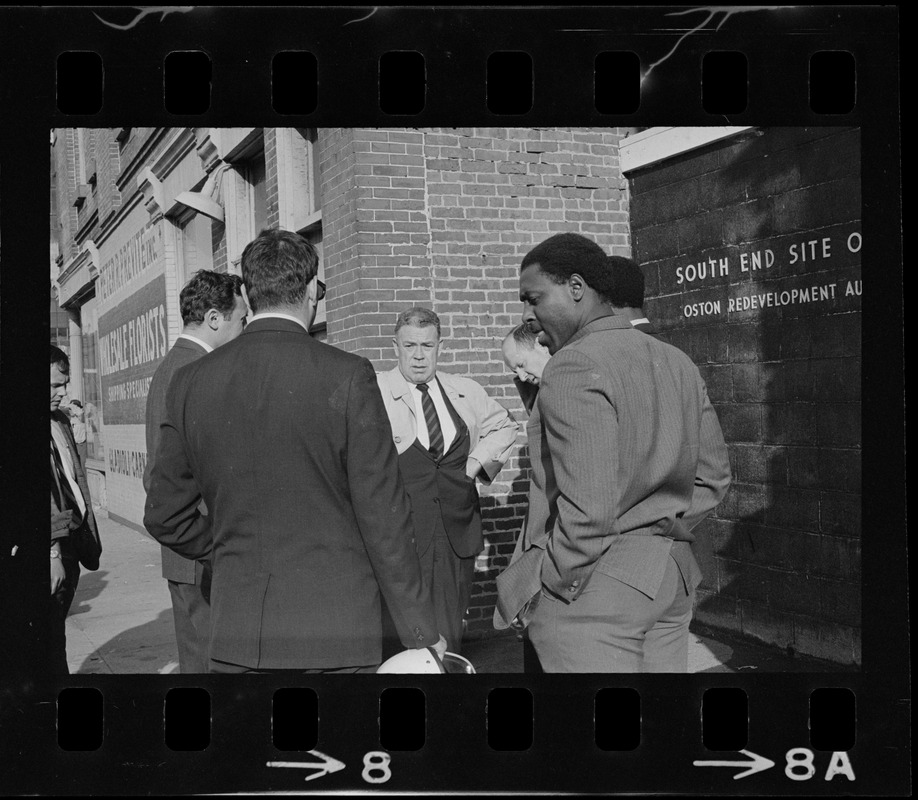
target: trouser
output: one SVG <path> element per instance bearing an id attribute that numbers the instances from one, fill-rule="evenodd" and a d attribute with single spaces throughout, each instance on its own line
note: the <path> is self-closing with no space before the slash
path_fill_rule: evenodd
<path id="1" fill-rule="evenodd" d="M 208 672 L 220 674 L 372 674 L 376 672 L 377 665 L 352 666 L 335 668 L 281 669 L 262 669 L 252 668 L 221 661 L 214 659 L 210 659 Z"/>
<path id="2" fill-rule="evenodd" d="M 659 590 L 654 599 L 615 578 L 594 571 L 581 595 L 573 603 L 565 603 L 543 591 L 527 632 L 545 672 L 641 673 L 686 673 L 688 668 L 688 629 L 693 610 L 694 590 L 689 590 L 675 561 L 670 555 Z"/>
<path id="3" fill-rule="evenodd" d="M 207 673 L 209 664 L 210 610 L 211 567 L 200 562 L 195 562 L 195 584 L 168 581 L 172 603 L 174 624 L 179 659 L 180 673 Z"/>
<path id="4" fill-rule="evenodd" d="M 61 559 L 65 572 L 65 578 L 56 592 L 50 596 L 50 637 L 49 670 L 54 676 L 65 676 L 70 674 L 66 650 L 66 618 L 70 609 L 79 580 L 80 572 L 80 566 L 77 559 L 65 557 Z"/>
<path id="5" fill-rule="evenodd" d="M 475 556 L 459 558 L 454 551 L 442 523 L 438 521 L 431 543 L 425 552 L 419 556 L 423 584 L 431 599 L 439 632 L 446 639 L 448 652 L 461 654 L 464 617 L 469 605 L 474 574 Z M 387 608 L 383 602 L 382 624 L 383 632 L 383 661 L 404 649 Z"/>
<path id="6" fill-rule="evenodd" d="M 463 630 L 463 621 L 469 604 L 474 573 L 475 556 L 463 558 L 456 555 L 443 526 L 439 521 L 432 542 L 424 554 L 419 556 L 422 578 L 433 604 L 439 633 L 446 638 L 448 651 L 457 654 L 461 653 Z"/>

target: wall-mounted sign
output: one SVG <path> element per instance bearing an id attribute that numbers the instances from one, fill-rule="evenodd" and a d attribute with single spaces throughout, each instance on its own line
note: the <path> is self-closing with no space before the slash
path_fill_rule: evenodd
<path id="1" fill-rule="evenodd" d="M 681 316 L 687 319 L 753 311 L 766 311 L 784 307 L 849 300 L 861 297 L 862 289 L 857 255 L 861 249 L 862 237 L 859 230 L 835 230 L 831 236 L 822 235 L 803 239 L 784 237 L 778 242 L 765 243 L 750 250 L 733 250 L 724 254 L 716 252 L 706 254 L 704 258 L 681 260 L 675 265 L 673 287 L 681 291 Z"/>
<path id="2" fill-rule="evenodd" d="M 150 381 L 157 366 L 168 350 L 166 310 L 166 290 L 165 277 L 161 274 L 124 300 L 116 307 L 99 318 L 99 363 L 101 376 L 103 412 L 106 425 L 143 424 Z"/>

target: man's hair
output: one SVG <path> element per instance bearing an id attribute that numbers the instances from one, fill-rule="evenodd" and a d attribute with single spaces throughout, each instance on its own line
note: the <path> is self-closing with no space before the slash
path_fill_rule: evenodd
<path id="1" fill-rule="evenodd" d="M 263 309 L 281 306 L 298 306 L 306 296 L 308 284 L 315 278 L 318 268 L 318 256 L 314 246 L 298 233 L 276 228 L 263 230 L 243 251 L 241 263 L 242 275 L 251 309 L 255 314 Z"/>
<path id="2" fill-rule="evenodd" d="M 608 259 L 608 263 L 612 276 L 612 289 L 608 295 L 609 302 L 616 307 L 623 307 L 642 308 L 644 300 L 645 278 L 640 266 L 634 261 L 625 257 L 612 255 Z"/>
<path id="3" fill-rule="evenodd" d="M 607 255 L 599 245 L 584 236 L 573 233 L 559 233 L 548 238 L 527 253 L 523 259 L 520 268 L 521 272 L 531 265 L 538 264 L 541 270 L 557 283 L 563 284 L 575 273 L 581 275 L 589 286 L 606 299 L 612 289 L 612 280 L 607 264 Z"/>
<path id="4" fill-rule="evenodd" d="M 74 405 L 81 409 L 84 407 L 83 406 L 82 402 L 78 399 L 74 399 L 71 401 L 71 405 Z"/>
<path id="5" fill-rule="evenodd" d="M 415 306 L 399 314 L 396 324 L 395 333 L 397 334 L 400 329 L 407 325 L 411 325 L 419 327 L 432 326 L 436 327 L 438 338 L 441 334 L 441 324 L 438 315 L 431 310 L 420 306 Z"/>
<path id="6" fill-rule="evenodd" d="M 527 349 L 535 349 L 538 342 L 538 334 L 531 329 L 525 322 L 513 328 L 505 338 L 508 339 L 512 338 L 517 345 Z"/>
<path id="7" fill-rule="evenodd" d="M 180 312 L 184 325 L 204 323 L 205 314 L 212 308 L 220 312 L 225 319 L 229 319 L 235 307 L 236 297 L 241 295 L 242 279 L 237 275 L 207 270 L 198 270 L 180 292 Z"/>
<path id="8" fill-rule="evenodd" d="M 50 365 L 56 365 L 62 373 L 69 374 L 70 365 L 68 356 L 59 348 L 53 345 L 50 345 Z"/>

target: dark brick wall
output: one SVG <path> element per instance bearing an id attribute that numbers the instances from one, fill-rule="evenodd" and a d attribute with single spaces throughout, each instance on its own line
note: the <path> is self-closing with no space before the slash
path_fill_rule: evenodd
<path id="1" fill-rule="evenodd" d="M 729 445 L 735 483 L 724 502 L 699 531 L 699 551 L 705 573 L 696 614 L 698 620 L 804 653 L 847 663 L 860 663 L 860 412 L 860 256 L 858 242 L 861 215 L 859 130 L 837 128 L 768 128 L 675 157 L 630 174 L 633 256 L 646 268 L 648 313 L 673 344 L 686 351 L 700 367 Z M 686 309 L 720 301 L 720 311 L 687 317 Z M 817 286 L 830 296 L 801 303 L 800 292 Z M 730 305 L 753 295 L 766 300 L 755 307 Z M 762 268 L 752 269 L 752 253 L 762 253 Z M 727 259 L 727 274 L 719 274 L 722 260 Z"/>
<path id="2" fill-rule="evenodd" d="M 439 361 L 444 371 L 467 375 L 480 383 L 523 424 L 526 416 L 501 356 L 500 343 L 511 327 L 520 321 L 522 310 L 518 297 L 518 265 L 527 250 L 557 231 L 577 231 L 592 237 L 609 252 L 629 254 L 629 237 L 626 189 L 619 165 L 618 144 L 624 132 L 618 129 L 463 128 L 459 129 L 319 129 L 317 147 L 321 186 L 329 343 L 366 356 L 382 371 L 396 365 L 391 342 L 397 313 L 415 304 L 430 306 L 440 315 L 444 329 Z M 529 473 L 523 426 L 517 449 L 492 485 L 481 490 L 486 546 L 478 560 L 468 620 L 472 635 L 491 633 L 496 576 L 507 564 L 525 513 Z"/>

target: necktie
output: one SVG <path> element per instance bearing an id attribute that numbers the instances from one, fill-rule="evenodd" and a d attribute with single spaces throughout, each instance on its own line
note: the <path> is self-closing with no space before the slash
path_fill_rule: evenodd
<path id="1" fill-rule="evenodd" d="M 56 445 L 52 437 L 51 442 L 51 466 L 52 490 L 56 487 L 59 500 L 58 504 L 61 510 L 72 510 L 74 523 L 79 524 L 82 520 L 82 515 L 79 504 L 74 494 Z"/>
<path id="2" fill-rule="evenodd" d="M 421 383 L 416 385 L 422 396 L 422 406 L 427 427 L 430 442 L 429 451 L 438 461 L 443 455 L 444 440 L 439 420 L 434 403 L 429 394 L 429 387 L 427 383 Z"/>

